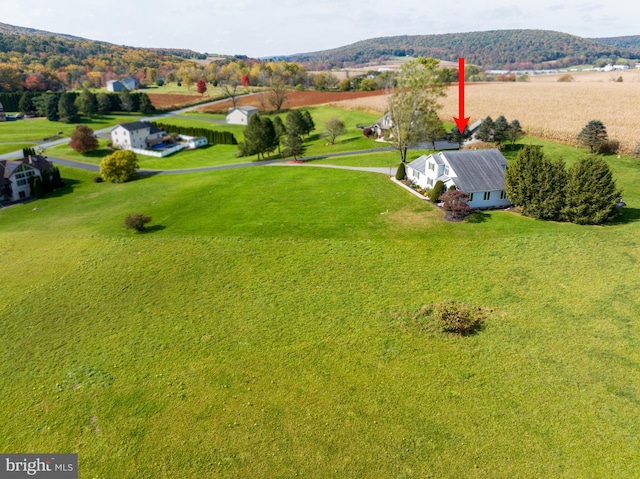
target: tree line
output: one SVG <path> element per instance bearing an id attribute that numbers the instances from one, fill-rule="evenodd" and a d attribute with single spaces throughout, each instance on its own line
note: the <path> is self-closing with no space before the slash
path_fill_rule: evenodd
<path id="1" fill-rule="evenodd" d="M 312 117 L 308 111 L 292 110 L 287 114 L 284 123 L 279 115 L 272 120 L 268 117 L 257 114 L 252 115 L 244 132 L 245 140 L 239 144 L 240 156 L 247 156 L 257 155 L 258 160 L 267 158 L 277 149 L 279 154 L 283 157 L 293 157 L 297 159 L 305 153 L 304 137 L 309 135 L 316 128 Z"/>

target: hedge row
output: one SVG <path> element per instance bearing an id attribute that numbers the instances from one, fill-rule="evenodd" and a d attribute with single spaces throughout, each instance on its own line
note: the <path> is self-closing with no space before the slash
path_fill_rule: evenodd
<path id="1" fill-rule="evenodd" d="M 157 122 L 152 122 L 158 127 L 163 129 L 168 132 L 173 133 L 196 137 L 206 137 L 210 145 L 211 144 L 216 144 L 237 145 L 238 143 L 233 133 L 226 131 L 219 131 L 203 128 L 179 126 Z"/>

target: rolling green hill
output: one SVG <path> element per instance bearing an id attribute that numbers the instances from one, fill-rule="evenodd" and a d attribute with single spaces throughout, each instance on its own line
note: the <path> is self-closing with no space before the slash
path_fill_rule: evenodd
<path id="1" fill-rule="evenodd" d="M 640 51 L 640 35 L 636 35 L 632 36 L 611 37 L 603 38 L 594 38 L 593 40 L 600 43 L 618 48 L 636 51 Z"/>
<path id="2" fill-rule="evenodd" d="M 640 58 L 640 52 L 560 32 L 541 30 L 499 30 L 495 31 L 428 35 L 398 36 L 369 39 L 335 49 L 289 56 L 288 60 L 304 62 L 327 62 L 333 65 L 354 65 L 401 56 L 427 56 L 455 62 L 460 57 L 465 57 L 468 62 L 487 68 L 504 68 L 511 67 L 524 68 L 562 66 L 586 63 L 602 57 L 623 56 L 627 58 Z"/>

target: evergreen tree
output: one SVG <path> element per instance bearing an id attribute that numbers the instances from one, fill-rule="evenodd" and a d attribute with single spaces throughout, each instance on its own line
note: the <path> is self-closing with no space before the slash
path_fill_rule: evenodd
<path id="1" fill-rule="evenodd" d="M 602 122 L 598 120 L 590 120 L 577 136 L 577 141 L 580 146 L 587 147 L 589 148 L 591 153 L 598 152 L 600 148 L 607 142 L 608 136 L 606 128 Z"/>
<path id="2" fill-rule="evenodd" d="M 475 137 L 479 140 L 485 142 L 489 142 L 493 140 L 493 119 L 488 115 L 476 132 Z"/>
<path id="3" fill-rule="evenodd" d="M 621 211 L 617 206 L 621 199 L 621 192 L 617 187 L 611 171 L 606 161 L 600 157 L 593 154 L 582 158 L 569 169 L 568 176 L 566 200 L 566 206 L 563 212 L 566 220 L 579 224 L 600 224 L 610 221 Z"/>
<path id="4" fill-rule="evenodd" d="M 24 92 L 20 98 L 18 106 L 19 110 L 24 114 L 32 113 L 36 110 L 33 101 L 33 95 L 29 92 Z"/>
<path id="5" fill-rule="evenodd" d="M 59 100 L 58 104 L 58 108 L 59 120 L 64 123 L 73 123 L 78 121 L 78 112 L 71 95 L 68 93 L 62 93 Z"/>
<path id="6" fill-rule="evenodd" d="M 258 155 L 258 160 L 264 159 L 264 155 L 273 152 L 277 146 L 276 132 L 272 121 L 267 117 L 262 117 L 257 113 L 251 117 L 247 126 L 244 131 L 245 141 L 239 145 L 239 149 L 242 156 L 250 156 L 256 154 Z"/>
<path id="7" fill-rule="evenodd" d="M 492 140 L 496 142 L 500 143 L 504 142 L 507 138 L 507 133 L 509 125 L 505 117 L 501 115 L 497 118 L 493 124 L 492 135 Z"/>
<path id="8" fill-rule="evenodd" d="M 102 92 L 97 95 L 97 111 L 101 114 L 105 115 L 111 113 L 111 99 L 107 93 Z"/>
<path id="9" fill-rule="evenodd" d="M 44 193 L 42 180 L 39 175 L 35 175 L 29 178 L 30 192 L 30 196 L 38 199 L 43 197 Z"/>
<path id="10" fill-rule="evenodd" d="M 53 186 L 51 182 L 50 174 L 48 172 L 44 171 L 42 173 L 42 179 L 41 177 L 42 185 L 43 195 L 45 195 L 53 191 Z"/>
<path id="11" fill-rule="evenodd" d="M 281 154 L 281 145 L 283 141 L 287 131 L 285 126 L 280 116 L 276 116 L 273 121 L 276 136 L 278 153 Z"/>
<path id="12" fill-rule="evenodd" d="M 404 180 L 406 177 L 406 170 L 405 163 L 401 161 L 396 171 L 395 178 L 400 181 Z"/>
<path id="13" fill-rule="evenodd" d="M 304 154 L 306 147 L 303 143 L 303 140 L 301 136 L 295 133 L 295 131 L 288 130 L 287 134 L 285 138 L 284 143 L 285 148 L 283 153 L 285 157 L 292 156 L 296 159 Z"/>
<path id="14" fill-rule="evenodd" d="M 140 112 L 146 115 L 153 113 L 155 110 L 155 108 L 152 103 L 150 99 L 146 93 L 141 93 L 140 96 L 139 108 Z"/>
<path id="15" fill-rule="evenodd" d="M 57 166 L 53 166 L 52 173 L 52 187 L 55 189 L 63 187 L 64 185 L 59 169 Z"/>
<path id="16" fill-rule="evenodd" d="M 463 144 L 471 135 L 470 131 L 468 127 L 467 126 L 462 134 L 461 134 L 457 126 L 458 125 L 454 125 L 451 132 L 451 138 L 453 142 L 458 143 L 461 148 Z"/>
<path id="17" fill-rule="evenodd" d="M 55 94 L 51 94 L 48 99 L 46 106 L 46 118 L 50 121 L 59 121 L 59 111 L 58 107 L 59 101 L 59 95 Z"/>
<path id="18" fill-rule="evenodd" d="M 311 132 L 315 130 L 315 124 L 313 120 L 311 115 L 308 110 L 306 110 L 302 113 L 303 119 L 303 127 L 304 125 L 303 133 L 304 135 L 309 136 Z"/>
<path id="19" fill-rule="evenodd" d="M 133 104 L 133 99 L 130 92 L 127 88 L 123 88 L 120 93 L 120 102 L 122 110 L 129 113 L 133 110 L 134 105 Z"/>
<path id="20" fill-rule="evenodd" d="M 439 199 L 443 194 L 446 190 L 446 188 L 443 181 L 442 180 L 438 180 L 435 184 L 432 190 L 431 190 L 429 198 L 432 203 L 437 203 Z"/>
<path id="21" fill-rule="evenodd" d="M 76 99 L 76 106 L 79 111 L 83 114 L 87 116 L 92 117 L 97 113 L 98 109 L 98 104 L 96 96 L 92 92 L 85 88 Z"/>
<path id="22" fill-rule="evenodd" d="M 540 146 L 534 145 L 527 145 L 517 153 L 516 159 L 510 162 L 505 173 L 506 193 L 513 205 L 522 208 L 523 215 L 538 219 L 553 220 L 560 220 L 565 200 L 566 174 L 563 160 L 551 161 L 545 157 Z"/>

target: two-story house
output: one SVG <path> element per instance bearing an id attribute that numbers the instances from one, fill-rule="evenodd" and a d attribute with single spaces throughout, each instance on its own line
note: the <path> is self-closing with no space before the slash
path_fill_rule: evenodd
<path id="1" fill-rule="evenodd" d="M 111 140 L 114 148 L 123 149 L 146 149 L 152 144 L 162 139 L 167 133 L 149 122 L 141 121 L 135 122 L 120 124 L 111 130 Z"/>

